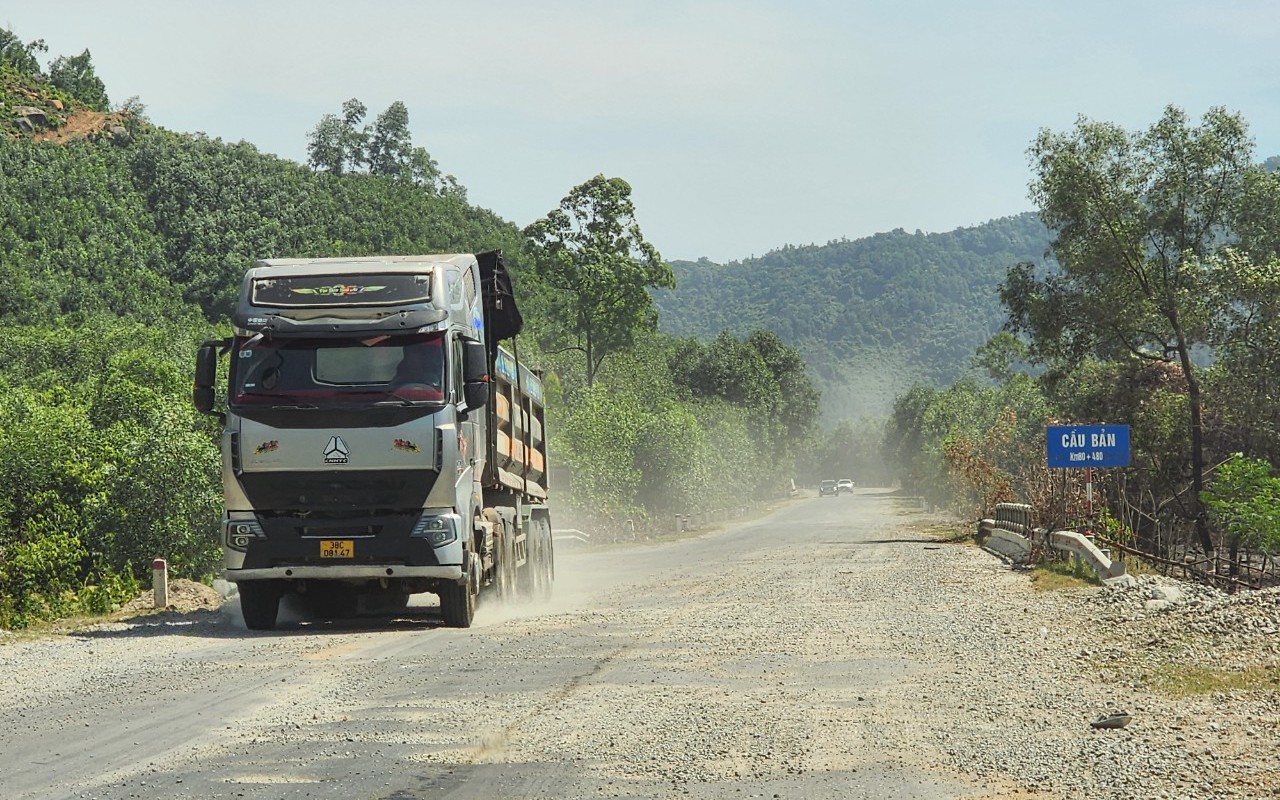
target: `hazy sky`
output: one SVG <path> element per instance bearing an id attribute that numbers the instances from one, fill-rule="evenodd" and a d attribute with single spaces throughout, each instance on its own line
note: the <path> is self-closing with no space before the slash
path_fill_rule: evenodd
<path id="1" fill-rule="evenodd" d="M 114 105 L 137 95 L 152 121 L 167 128 L 250 142 L 264 151 L 303 162 L 308 130 L 352 96 L 369 106 L 369 121 L 396 99 L 408 105 L 413 138 L 468 189 L 470 200 L 522 226 L 547 213 L 571 188 L 600 173 L 629 180 L 643 232 L 667 259 L 737 260 L 788 244 L 822 243 L 898 228 L 943 231 L 1030 209 L 1026 150 L 1040 127 L 1067 130 L 1079 115 L 1145 129 L 1172 102 L 1197 118 L 1213 105 L 1241 112 L 1250 125 L 1260 159 L 1280 153 L 1280 4 L 1269 0 L 953 0 L 773 0 L 604 2 L 583 0 L 397 1 L 275 0 L 0 0 L 0 22 L 26 41 L 43 37 L 50 49 L 43 59 L 89 51 Z"/>

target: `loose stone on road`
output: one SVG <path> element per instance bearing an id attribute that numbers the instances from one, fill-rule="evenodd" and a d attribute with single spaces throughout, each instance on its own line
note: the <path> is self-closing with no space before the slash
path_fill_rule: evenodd
<path id="1" fill-rule="evenodd" d="M 1229 783 L 1224 765 L 1203 755 L 1200 740 L 1165 732 L 1159 721 L 1177 705 L 1123 679 L 1101 681 L 1094 654 L 1109 651 L 1096 621 L 1129 606 L 1099 587 L 1045 595 L 1032 591 L 1027 577 L 970 544 L 938 541 L 939 520 L 874 489 L 850 495 L 799 500 L 755 522 L 683 541 L 561 552 L 555 600 L 541 607 L 483 607 L 472 630 L 443 629 L 430 608 L 411 607 L 406 615 L 332 623 L 294 622 L 271 634 L 247 633 L 228 614 L 211 611 L 146 615 L 65 636 L 0 644 L 0 785 L 4 798 L 407 798 L 792 797 L 823 798 L 1214 797 Z M 1275 773 L 1275 707 L 1251 737 L 1262 752 L 1252 779 L 1261 788 Z M 1093 730 L 1088 721 L 1116 707 L 1128 709 L 1134 721 L 1121 730 Z M 1184 779 L 1190 757 L 1197 773 Z"/>

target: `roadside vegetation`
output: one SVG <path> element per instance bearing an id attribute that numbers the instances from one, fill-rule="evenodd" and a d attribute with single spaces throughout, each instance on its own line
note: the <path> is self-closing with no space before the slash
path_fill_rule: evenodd
<path id="1" fill-rule="evenodd" d="M 1091 526 L 1110 539 L 1177 559 L 1190 550 L 1269 559 L 1280 544 L 1278 398 L 1271 385 L 1280 348 L 1280 183 L 1276 159 L 1257 164 L 1244 119 L 1216 108 L 1196 124 L 1174 107 L 1143 132 L 1083 119 L 1069 132 L 1044 131 L 1031 146 L 1032 193 L 1040 211 L 945 235 L 895 232 L 865 240 L 782 250 L 735 265 L 669 263 L 644 235 L 628 182 L 619 176 L 590 175 L 524 229 L 468 202 L 466 188 L 409 135 L 409 109 L 397 101 L 375 115 L 353 97 L 306 132 L 307 164 L 260 153 L 253 145 L 170 131 L 152 123 L 136 98 L 112 109 L 88 52 L 43 62 L 45 46 L 0 29 L 0 107 L 7 123 L 20 107 L 42 110 L 47 130 L 28 131 L 16 122 L 0 134 L 0 452 L 0 628 L 112 606 L 131 596 L 153 557 L 166 556 L 176 576 L 207 581 L 217 571 L 220 480 L 214 425 L 190 409 L 190 374 L 197 344 L 222 335 L 245 268 L 262 257 L 504 251 L 526 322 L 520 357 L 546 369 L 557 516 L 581 528 L 658 530 L 675 514 L 740 508 L 786 495 L 792 480 L 853 477 L 862 485 L 894 484 L 907 496 L 975 518 L 1005 500 L 1030 502 L 1046 526 Z M 1130 424 L 1133 466 L 1095 476 L 1096 500 L 1087 503 L 1082 476 L 1044 468 L 1044 427 L 1063 422 Z M 889 415 L 852 420 L 875 405 L 862 390 L 894 398 Z M 782 276 L 787 285 L 762 290 L 760 282 Z"/>
<path id="2" fill-rule="evenodd" d="M 1101 585 L 1101 582 L 1093 572 L 1076 561 L 1051 561 L 1037 566 L 1031 572 L 1031 586 L 1038 591 L 1047 592 Z"/>
<path id="3" fill-rule="evenodd" d="M 0 628 L 22 627 L 38 620 L 108 610 L 134 595 L 153 558 L 165 556 L 175 577 L 209 581 L 219 563 L 220 470 L 215 426 L 190 407 L 191 370 L 198 343 L 222 335 L 245 269 L 261 257 L 504 251 L 526 322 L 520 357 L 547 370 L 557 515 L 617 528 L 702 509 L 743 506 L 784 495 L 797 459 L 814 437 L 818 393 L 798 354 L 772 333 L 750 331 L 705 342 L 660 334 L 649 288 L 674 285 L 670 268 L 641 231 L 629 184 L 619 177 L 585 176 L 556 209 L 524 229 L 467 202 L 465 187 L 410 138 L 408 109 L 398 101 L 374 116 L 354 97 L 306 132 L 308 164 L 259 153 L 254 146 L 166 130 L 147 119 L 143 104 L 131 99 L 108 118 L 107 88 L 96 78 L 89 52 L 40 65 L 47 48 L 0 29 L 0 74 L 5 125 L 19 107 L 44 108 L 46 130 L 26 131 L 16 124 L 0 133 L 0 452 Z M 78 131 L 64 140 L 47 136 L 54 129 Z"/>
<path id="4" fill-rule="evenodd" d="M 1007 324 L 971 358 L 971 374 L 944 388 L 920 384 L 898 397 L 886 429 L 884 455 L 904 490 L 972 518 L 991 513 L 998 501 L 1030 502 L 1041 526 L 1091 529 L 1107 540 L 1177 561 L 1212 564 L 1208 569 L 1234 574 L 1252 566 L 1274 575 L 1273 555 L 1280 549 L 1279 480 L 1280 441 L 1275 424 L 1280 408 L 1274 388 L 1280 339 L 1280 240 L 1274 223 L 1280 206 L 1278 159 L 1258 163 L 1244 119 L 1223 109 L 1210 109 L 1198 123 L 1171 106 L 1148 129 L 1136 131 L 1082 118 L 1067 132 L 1042 131 L 1030 148 L 1032 196 L 1051 237 L 1048 257 L 1011 265 L 999 289 Z M 1131 465 L 1126 469 L 1095 470 L 1093 502 L 1086 495 L 1084 470 L 1048 470 L 1045 465 L 1045 426 L 1101 423 L 1130 425 Z"/>

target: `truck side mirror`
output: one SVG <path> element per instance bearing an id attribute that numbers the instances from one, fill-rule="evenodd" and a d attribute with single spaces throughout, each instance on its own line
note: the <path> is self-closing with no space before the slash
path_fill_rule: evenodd
<path id="1" fill-rule="evenodd" d="M 218 350 L 221 343 L 214 341 L 207 341 L 200 346 L 197 352 L 193 391 L 193 403 L 198 412 L 205 414 L 213 413 L 217 375 L 217 368 Z"/>
<path id="2" fill-rule="evenodd" d="M 463 348 L 463 396 L 468 410 L 482 407 L 488 403 L 491 377 L 489 371 L 488 353 L 484 344 L 474 340 L 466 340 L 462 342 Z"/>

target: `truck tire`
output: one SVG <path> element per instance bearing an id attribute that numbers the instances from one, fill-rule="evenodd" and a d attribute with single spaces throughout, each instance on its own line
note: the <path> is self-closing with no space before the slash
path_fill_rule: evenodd
<path id="1" fill-rule="evenodd" d="M 499 603 L 509 603 L 515 600 L 517 588 L 517 569 L 515 565 L 514 530 L 505 520 L 500 520 L 498 524 L 499 538 L 499 545 L 497 549 L 497 563 L 495 567 L 495 578 L 496 598 Z"/>
<path id="2" fill-rule="evenodd" d="M 539 534 L 540 550 L 539 570 L 541 577 L 536 598 L 539 602 L 548 602 L 552 596 L 554 581 L 554 550 L 551 525 L 549 518 L 540 516 L 537 521 Z"/>
<path id="3" fill-rule="evenodd" d="M 265 580 L 239 581 L 238 588 L 242 616 L 247 628 L 251 630 L 273 630 L 276 624 L 281 596 L 280 589 L 271 581 Z"/>
<path id="4" fill-rule="evenodd" d="M 445 626 L 456 628 L 470 628 L 475 615 L 477 594 L 476 577 L 472 573 L 471 565 L 475 563 L 476 556 L 470 555 L 466 579 L 459 583 L 449 583 L 439 588 L 440 610 Z"/>
<path id="5" fill-rule="evenodd" d="M 519 586 L 522 595 L 537 602 L 545 602 L 550 599 L 552 586 L 552 559 L 550 526 L 545 517 L 531 517 L 528 538 L 526 565 L 520 569 Z"/>

